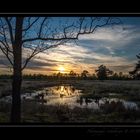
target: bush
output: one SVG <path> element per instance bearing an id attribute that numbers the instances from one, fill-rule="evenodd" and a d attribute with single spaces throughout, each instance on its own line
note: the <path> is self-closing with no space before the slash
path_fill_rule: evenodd
<path id="1" fill-rule="evenodd" d="M 117 102 L 113 101 L 109 103 L 109 101 L 105 102 L 107 103 L 101 105 L 100 108 L 106 113 L 118 112 L 122 112 L 126 110 L 122 102 L 120 101 Z"/>

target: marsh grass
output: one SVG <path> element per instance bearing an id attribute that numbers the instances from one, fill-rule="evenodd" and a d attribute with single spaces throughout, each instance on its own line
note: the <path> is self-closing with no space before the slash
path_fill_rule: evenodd
<path id="1" fill-rule="evenodd" d="M 22 123 L 50 123 L 48 124 L 53 123 L 136 123 L 140 122 L 140 112 L 139 110 L 135 110 L 125 109 L 120 102 L 115 103 L 113 102 L 109 104 L 108 103 L 103 106 L 101 111 L 93 111 L 92 109 L 75 107 L 75 108 L 72 109 L 68 107 L 70 106 L 64 105 L 62 105 L 58 104 L 54 106 L 51 105 L 45 106 L 41 104 L 37 104 L 36 102 L 27 101 L 23 101 L 25 102 L 22 102 Z M 10 104 L 6 104 L 2 103 L 0 105 L 0 123 L 2 123 L 9 122 L 10 108 Z"/>
<path id="2" fill-rule="evenodd" d="M 113 101 L 110 102 L 110 104 L 108 100 L 104 105 L 103 103 L 100 107 L 102 111 L 103 110 L 104 113 L 109 114 L 107 113 L 118 112 L 122 112 L 126 111 L 126 110 L 122 102 L 120 101 L 117 102 Z"/>
<path id="3" fill-rule="evenodd" d="M 80 89 L 82 89 L 84 94 L 81 96 L 84 97 L 93 98 L 97 96 L 102 97 L 102 98 L 104 97 L 111 98 L 115 97 L 113 98 L 119 98 L 132 101 L 140 101 L 140 89 L 139 85 L 140 83 L 137 81 L 110 81 L 100 82 L 98 81 L 94 82 L 96 81 L 89 82 L 91 81 L 87 82 L 85 80 L 85 84 L 82 82 L 77 83 L 80 84 L 77 86 L 76 84 L 75 86 Z M 115 95 L 110 95 L 110 93 L 115 93 Z"/>
<path id="4" fill-rule="evenodd" d="M 38 105 L 34 103 L 34 105 L 26 103 L 26 108 L 28 105 L 28 111 L 27 108 L 25 112 L 23 112 L 23 122 L 27 122 L 48 123 L 89 123 L 135 123 L 140 122 L 140 112 L 139 110 L 135 110 L 125 109 L 121 102 L 117 102 L 117 103 L 112 102 L 110 105 L 105 105 L 104 108 L 103 106 L 101 111 L 93 111 L 92 109 L 75 107 L 75 108 L 72 109 L 70 108 L 66 105 L 61 105 L 57 104 L 56 106 L 52 106 L 50 105 L 48 106 Z"/>
<path id="5" fill-rule="evenodd" d="M 9 117 L 10 119 L 9 115 L 10 117 L 10 108 L 11 110 L 10 106 L 11 107 L 9 103 L 1 102 L 0 103 L 0 123 L 5 123 L 9 122 Z"/>
<path id="6" fill-rule="evenodd" d="M 87 108 L 83 109 L 76 107 L 72 109 L 67 105 L 62 105 L 58 104 L 54 106 L 48 105 L 49 106 L 40 105 L 42 104 L 37 104 L 34 102 L 25 102 L 27 103 L 23 103 L 22 108 L 22 118 L 23 122 L 36 122 L 40 123 L 44 122 L 49 123 L 56 122 L 64 122 L 62 123 L 69 122 L 85 122 L 87 117 L 88 117 L 88 114 L 91 114 L 92 110 L 88 109 Z"/>
<path id="7" fill-rule="evenodd" d="M 110 123 L 119 122 L 126 123 L 130 122 L 135 123 L 140 122 L 140 112 L 139 110 L 135 110 L 125 109 L 121 102 L 113 103 L 115 102 L 109 103 L 111 104 L 107 103 L 106 104 L 101 106 L 101 111 L 93 111 L 92 109 L 76 107 L 72 109 L 70 108 L 66 105 L 62 105 L 58 104 L 54 106 L 48 105 L 45 106 L 36 102 L 32 100 L 31 101 L 25 100 L 26 101 L 22 101 L 22 122 L 37 123 L 51 123 L 58 122 L 69 123 L 74 122 L 79 123 L 83 122 L 88 123 L 86 122 L 93 123 L 106 123 L 104 122 Z M 38 90 L 45 87 L 55 86 L 60 85 L 64 83 L 67 84 L 72 85 L 76 88 L 82 90 L 83 95 L 81 96 L 89 98 L 93 98 L 93 99 L 97 97 L 102 98 L 102 97 L 113 98 L 111 97 L 119 98 L 132 101 L 136 101 L 138 103 L 138 107 L 140 107 L 140 82 L 138 81 L 110 81 L 110 80 L 102 82 L 98 81 L 87 80 L 83 80 L 51 81 L 43 81 L 35 80 L 37 81 L 31 80 L 33 81 L 23 81 L 22 89 L 22 93 L 31 92 L 35 91 L 33 90 Z M 0 102 L 0 122 L 7 122 L 9 121 L 10 111 L 10 104 L 2 102 Z M 0 96 L 5 96 L 9 94 L 11 94 L 11 88 L 10 81 L 7 80 L 3 81 L 1 79 L 0 84 Z M 110 93 L 115 93 L 114 95 L 110 95 Z"/>

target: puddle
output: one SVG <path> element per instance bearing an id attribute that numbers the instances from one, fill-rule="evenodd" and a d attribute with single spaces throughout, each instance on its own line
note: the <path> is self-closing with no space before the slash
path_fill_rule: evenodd
<path id="1" fill-rule="evenodd" d="M 21 95 L 21 99 L 24 100 L 34 100 L 42 104 L 47 105 L 65 104 L 69 106 L 71 108 L 77 107 L 84 108 L 88 108 L 96 110 L 96 109 L 100 109 L 100 106 L 103 105 L 108 102 L 111 103 L 112 101 L 116 102 L 116 103 L 120 101 L 126 109 L 136 109 L 137 111 L 138 107 L 137 104 L 134 102 L 128 101 L 122 100 L 124 99 L 114 98 L 105 98 L 107 97 L 101 98 L 96 98 L 94 99 L 81 97 L 82 94 L 85 94 L 81 92 L 83 91 L 78 89 L 70 85 L 60 85 L 62 86 L 58 86 L 48 87 L 38 91 L 32 92 L 34 93 L 28 93 Z M 7 96 L 1 99 L 0 100 L 3 101 L 7 102 L 11 102 L 11 96 Z M 109 93 L 109 95 L 116 95 L 116 93 Z"/>

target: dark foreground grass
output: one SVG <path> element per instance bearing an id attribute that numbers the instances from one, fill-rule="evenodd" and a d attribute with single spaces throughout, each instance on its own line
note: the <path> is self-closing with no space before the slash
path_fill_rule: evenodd
<path id="1" fill-rule="evenodd" d="M 32 101 L 24 101 L 22 104 L 22 123 L 47 123 L 51 124 L 52 123 L 98 123 L 96 124 L 103 123 L 140 123 L 140 110 L 135 110 L 125 109 L 119 102 L 117 103 L 112 103 L 108 104 L 108 103 L 101 106 L 101 110 L 99 111 L 93 111 L 92 109 L 75 107 L 75 108 L 72 109 L 70 108 L 66 105 L 59 105 L 53 106 L 49 105 L 45 106 Z M 10 110 L 10 104 L 0 103 L 0 123 L 2 123 L 9 122 Z"/>

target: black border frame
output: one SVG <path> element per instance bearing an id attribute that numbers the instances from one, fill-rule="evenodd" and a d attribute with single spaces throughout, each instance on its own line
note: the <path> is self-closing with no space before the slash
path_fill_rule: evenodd
<path id="1" fill-rule="evenodd" d="M 57 128 L 57 130 L 55 129 L 56 133 L 60 127 L 66 134 L 67 136 L 67 130 L 64 128 L 70 128 L 70 130 L 74 135 L 89 136 L 100 136 L 108 134 L 113 136 L 115 135 L 117 136 L 121 134 L 125 134 L 130 135 L 135 134 L 135 135 L 140 133 L 140 124 L 135 124 L 129 123 L 131 124 L 103 124 L 91 124 L 93 123 L 75 124 L 60 123 L 46 124 L 25 124 L 27 123 L 21 124 L 15 124 L 5 123 L 1 123 L 0 126 L 0 128 L 4 128 L 11 127 L 9 128 L 23 127 L 21 128 L 29 127 L 33 128 L 31 127 L 37 128 L 35 127 L 42 128 L 49 128 L 50 133 L 51 132 L 53 127 L 54 128 Z M 88 13 L 82 12 L 64 12 L 66 13 L 60 12 L 21 12 L 0 12 L 0 16 L 23 16 L 21 15 L 28 16 L 39 16 L 37 15 L 44 16 L 44 15 L 51 16 L 84 16 L 82 15 L 87 16 L 95 15 L 102 16 L 116 16 L 123 17 L 121 16 L 136 17 L 140 17 L 140 11 L 138 14 L 137 12 L 131 13 L 133 12 L 126 13 L 128 12 L 124 13 L 118 12 L 120 13 L 111 12 L 113 13 L 105 12 L 86 12 Z M 81 131 L 80 133 L 76 134 L 75 130 Z M 113 131 L 114 128 L 114 133 Z"/>

